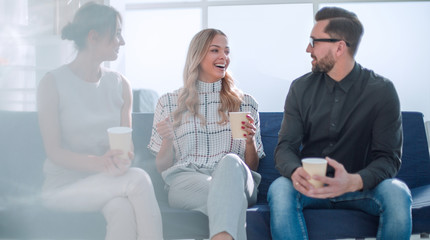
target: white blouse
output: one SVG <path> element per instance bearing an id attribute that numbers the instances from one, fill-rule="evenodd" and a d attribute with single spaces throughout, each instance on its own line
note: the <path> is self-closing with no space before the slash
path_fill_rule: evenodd
<path id="1" fill-rule="evenodd" d="M 174 138 L 175 162 L 172 168 L 189 165 L 191 163 L 196 166 L 202 168 L 213 169 L 220 159 L 229 153 L 236 153 L 240 158 L 244 159 L 245 147 L 245 140 L 233 140 L 229 123 L 223 124 L 218 124 L 221 119 L 218 113 L 218 109 L 220 102 L 221 80 L 213 83 L 198 82 L 198 88 L 200 103 L 200 113 L 206 120 L 206 124 L 202 125 L 200 118 L 183 114 L 183 118 L 180 126 L 174 129 Z M 159 98 L 154 116 L 151 140 L 148 147 L 155 155 L 159 152 L 162 142 L 162 138 L 156 130 L 156 126 L 158 122 L 162 121 L 168 117 L 173 120 L 173 112 L 176 110 L 180 89 L 171 93 L 167 93 Z M 260 159 L 265 156 L 261 140 L 259 123 L 258 104 L 252 96 L 245 94 L 242 103 L 240 107 L 240 111 L 246 111 L 250 112 L 255 121 L 256 131 L 255 137 L 257 152 Z"/>

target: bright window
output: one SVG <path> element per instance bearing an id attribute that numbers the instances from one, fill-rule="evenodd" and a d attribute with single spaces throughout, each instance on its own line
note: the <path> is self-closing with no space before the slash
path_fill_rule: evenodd
<path id="1" fill-rule="evenodd" d="M 319 0 L 233 0 L 96 0 L 100 2 L 109 3 L 120 11 L 124 18 L 124 37 L 127 44 L 121 49 L 119 60 L 107 64 L 125 75 L 131 82 L 133 89 L 146 88 L 155 90 L 159 95 L 172 91 L 182 86 L 182 76 L 186 52 L 192 36 L 203 28 L 210 27 L 219 28 L 229 36 L 232 60 L 230 69 L 240 88 L 255 97 L 260 104 L 260 111 L 281 111 L 291 82 L 311 69 L 311 58 L 305 51 L 313 23 L 313 15 L 321 6 L 339 6 L 356 12 L 365 27 L 364 36 L 356 58 L 359 63 L 392 80 L 397 88 L 403 111 L 420 111 L 424 113 L 426 121 L 430 121 L 430 78 L 426 71 L 430 63 L 430 45 L 425 42 L 430 36 L 430 1 L 388 1 L 366 0 L 358 1 L 331 0 L 326 2 Z M 61 40 L 56 29 L 58 22 L 62 23 L 66 15 L 60 14 L 59 20 L 54 13 L 61 1 L 55 1 L 36 3 L 26 0 L 0 1 L 0 110 L 35 111 L 35 93 L 37 84 L 46 72 L 71 61 L 75 53 L 70 42 Z"/>
<path id="2" fill-rule="evenodd" d="M 189 1 L 180 3 L 176 1 L 145 4 L 145 1 L 131 0 L 134 4 L 125 5 L 126 30 L 125 38 L 127 42 L 123 73 L 130 79 L 134 88 L 150 88 L 161 94 L 179 88 L 182 84 L 182 70 L 185 60 L 186 51 L 191 37 L 201 29 L 207 27 L 219 28 L 229 36 L 232 61 L 230 67 L 239 87 L 256 98 L 260 105 L 260 111 L 282 111 L 285 99 L 290 85 L 293 80 L 311 70 L 311 58 L 305 51 L 313 24 L 313 13 L 322 6 L 335 5 L 354 11 L 365 26 L 365 33 L 356 58 L 359 63 L 392 80 L 397 88 L 404 111 L 422 111 L 426 119 L 430 119 L 430 80 L 425 71 L 430 64 L 430 45 L 421 40 L 430 38 L 430 1 L 412 2 L 360 1 L 339 4 L 335 1 L 325 4 L 321 1 L 305 1 L 301 4 L 289 0 L 281 1 L 245 0 L 235 1 L 213 0 Z"/>
<path id="3" fill-rule="evenodd" d="M 124 26 L 124 37 L 126 42 L 125 49 L 125 68 L 126 76 L 131 82 L 133 88 L 147 88 L 155 90 L 160 94 L 176 89 L 182 86 L 182 75 L 186 53 L 190 41 L 193 35 L 201 29 L 201 9 L 180 9 L 174 10 L 168 9 L 158 10 L 133 11 L 127 12 Z"/>
<path id="4" fill-rule="evenodd" d="M 230 69 L 239 88 L 255 97 L 259 104 L 259 108 L 263 111 L 283 111 L 284 100 L 292 80 L 310 70 L 310 58 L 305 51 L 308 41 L 308 36 L 313 25 L 312 16 L 312 4 L 285 4 L 281 5 L 264 5 L 242 6 L 209 7 L 209 17 L 208 26 L 220 29 L 228 35 L 231 52 L 231 62 Z"/>

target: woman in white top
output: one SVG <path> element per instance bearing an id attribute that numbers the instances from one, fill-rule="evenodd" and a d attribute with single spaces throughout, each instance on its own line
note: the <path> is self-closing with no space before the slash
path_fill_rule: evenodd
<path id="1" fill-rule="evenodd" d="M 102 211 L 107 222 L 106 239 L 151 239 L 162 239 L 162 227 L 160 211 L 149 175 L 140 168 L 129 168 L 134 155 L 132 151 L 127 153 L 128 158 L 120 157 L 122 150 L 109 150 L 107 128 L 118 126 L 131 127 L 132 94 L 129 82 L 119 73 L 101 67 L 102 62 L 116 60 L 120 46 L 125 44 L 121 34 L 121 16 L 116 10 L 108 6 L 93 3 L 89 3 L 82 6 L 77 12 L 72 22 L 65 26 L 62 31 L 62 38 L 73 40 L 78 51 L 76 57 L 73 61 L 46 74 L 38 88 L 38 110 L 40 127 L 47 156 L 44 167 L 45 179 L 43 194 L 44 204 L 49 208 L 68 211 Z"/>
<path id="2" fill-rule="evenodd" d="M 233 79 L 227 71 L 230 62 L 228 41 L 226 35 L 218 29 L 205 29 L 196 34 L 190 43 L 184 71 L 184 87 L 160 97 L 155 111 L 152 136 L 149 147 L 157 155 L 156 160 L 157 168 L 161 173 L 168 189 L 169 204 L 174 207 L 200 211 L 209 216 L 210 239 L 232 239 L 241 240 L 246 239 L 246 208 L 256 202 L 257 188 L 261 178 L 258 173 L 254 172 L 258 167 L 259 159 L 264 156 L 259 127 L 258 105 L 251 96 L 243 93 L 235 87 Z M 237 111 L 250 112 L 247 122 L 242 122 L 242 128 L 246 131 L 244 140 L 233 140 L 228 117 L 228 113 Z"/>

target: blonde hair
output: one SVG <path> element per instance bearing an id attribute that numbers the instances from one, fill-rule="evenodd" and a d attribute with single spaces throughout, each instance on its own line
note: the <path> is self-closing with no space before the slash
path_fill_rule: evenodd
<path id="1" fill-rule="evenodd" d="M 177 126 L 181 124 L 183 114 L 188 111 L 191 116 L 196 116 L 201 119 L 203 125 L 206 121 L 204 118 L 199 112 L 199 99 L 197 87 L 199 72 L 199 67 L 205 56 L 213 39 L 214 39 L 216 35 L 221 35 L 227 37 L 223 32 L 217 29 L 204 29 L 195 35 L 191 41 L 189 47 L 183 74 L 184 86 L 179 93 L 178 102 L 178 106 L 176 110 L 173 114 L 174 120 L 174 126 Z M 235 85 L 232 77 L 227 71 L 224 78 L 222 78 L 220 97 L 221 103 L 218 109 L 218 113 L 221 117 L 219 124 L 225 124 L 228 119 L 226 112 L 234 111 L 238 111 L 243 98 L 243 93 Z"/>

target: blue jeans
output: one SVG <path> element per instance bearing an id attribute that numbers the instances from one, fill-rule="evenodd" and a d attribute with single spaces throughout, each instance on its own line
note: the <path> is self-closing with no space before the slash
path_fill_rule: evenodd
<path id="1" fill-rule="evenodd" d="M 409 240 L 411 235 L 412 225 L 411 207 L 412 199 L 410 192 L 406 184 L 397 179 L 387 179 L 382 182 L 372 190 L 360 191 L 347 193 L 338 197 L 327 199 L 317 199 L 308 197 L 295 190 L 290 179 L 281 176 L 272 183 L 268 191 L 268 199 L 271 217 L 270 221 L 273 240 L 300 239 L 308 239 L 307 229 L 303 213 L 303 209 L 307 208 L 328 209 L 352 209 L 361 210 L 372 215 L 379 216 L 379 224 L 376 239 L 384 239 L 391 240 L 400 239 Z"/>

